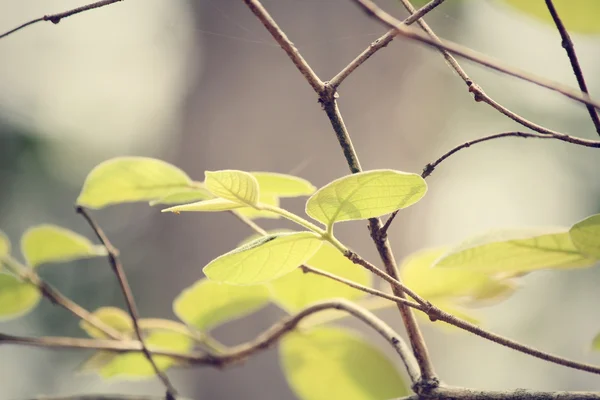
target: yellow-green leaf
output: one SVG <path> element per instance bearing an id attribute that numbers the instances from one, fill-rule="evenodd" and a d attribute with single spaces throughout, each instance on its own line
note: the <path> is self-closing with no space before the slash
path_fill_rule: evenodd
<path id="1" fill-rule="evenodd" d="M 329 226 L 335 222 L 366 219 L 380 216 L 411 205 L 420 200 L 426 194 L 427 186 L 423 178 L 416 174 L 390 170 L 373 170 L 343 177 L 332 182 L 317 191 L 307 202 L 306 211 L 309 216 Z"/>
<path id="2" fill-rule="evenodd" d="M 204 184 L 209 191 L 216 196 L 235 202 L 244 204 L 249 206 L 253 206 L 257 204 L 259 199 L 259 188 L 257 180 L 254 176 L 247 172 L 235 170 L 223 170 L 219 171 L 207 171 L 205 174 L 205 180 Z"/>
<path id="3" fill-rule="evenodd" d="M 569 32 L 575 32 L 589 34 L 595 34 L 600 33 L 600 24 L 598 20 L 598 15 L 600 15 L 600 3 L 596 0 L 553 0 L 553 3 L 562 21 Z M 546 5 L 544 1 L 518 0 L 504 0 L 504 2 L 528 15 L 546 23 L 551 29 L 556 30 L 555 25 Z"/>
<path id="4" fill-rule="evenodd" d="M 150 201 L 151 206 L 162 204 L 163 205 L 171 205 L 184 204 L 203 200 L 207 200 L 215 197 L 209 192 L 205 189 L 201 188 L 191 188 L 176 191 L 169 194 L 158 199 Z"/>
<path id="5" fill-rule="evenodd" d="M 45 263 L 65 262 L 80 259 L 106 255 L 106 250 L 103 246 L 95 245 L 87 238 L 72 231 L 55 225 L 45 224 L 29 228 L 23 235 L 21 239 L 21 251 L 29 266 L 36 267 Z"/>
<path id="6" fill-rule="evenodd" d="M 30 284 L 22 281 L 10 274 L 0 273 L 0 320 L 12 319 L 24 315 L 33 309 L 39 302 L 41 295 L 37 288 Z"/>
<path id="7" fill-rule="evenodd" d="M 11 249 L 11 244 L 9 239 L 5 233 L 1 231 L 0 232 L 0 259 L 3 257 L 10 255 Z"/>
<path id="8" fill-rule="evenodd" d="M 356 299 L 365 295 L 365 293 L 330 279 L 310 273 L 305 273 L 299 268 L 269 284 L 274 301 L 290 312 L 294 312 L 314 302 L 331 298 L 337 298 Z M 326 242 L 319 249 L 305 264 L 309 265 L 365 286 L 371 286 L 371 276 L 369 272 L 348 260 L 342 253 Z"/>
<path id="9" fill-rule="evenodd" d="M 97 209 L 113 204 L 131 202 L 154 200 L 168 195 L 173 192 L 183 189 L 193 187 L 193 183 L 186 173 L 174 166 L 160 160 L 142 157 L 119 157 L 104 162 L 95 167 L 87 176 L 82 190 L 77 200 L 77 204 L 87 207 Z"/>
<path id="10" fill-rule="evenodd" d="M 272 235 L 263 237 L 235 249 L 211 261 L 203 270 L 208 278 L 215 281 L 237 285 L 251 285 L 263 283 L 281 277 L 307 261 L 318 250 L 322 243 L 319 237 L 311 232 L 295 232 L 295 233 Z"/>
<path id="11" fill-rule="evenodd" d="M 251 174 L 257 179 L 261 193 L 266 193 L 273 194 L 280 198 L 306 196 L 313 194 L 316 189 L 309 181 L 295 176 L 284 174 L 265 172 L 252 172 Z"/>
<path id="12" fill-rule="evenodd" d="M 583 253 L 589 256 L 600 259 L 600 214 L 596 214 L 585 219 L 575 224 L 569 231 L 570 236 L 575 246 Z"/>
<path id="13" fill-rule="evenodd" d="M 114 358 L 118 356 L 118 353 L 102 351 L 98 351 L 91 356 L 82 363 L 76 368 L 77 372 L 83 374 L 87 373 L 96 372 L 111 362 Z"/>
<path id="14" fill-rule="evenodd" d="M 101 321 L 115 330 L 128 336 L 132 336 L 134 331 L 133 324 L 129 314 L 121 309 L 114 307 L 101 307 L 94 311 L 92 314 Z M 91 325 L 87 322 L 82 320 L 79 325 L 90 337 L 104 339 L 108 339 L 108 336 L 98 329 Z"/>
<path id="15" fill-rule="evenodd" d="M 135 353 L 127 353 L 116 357 L 100 370 L 100 375 L 105 378 L 113 378 L 142 379 L 151 377 L 155 375 L 153 367 L 142 353 L 139 352 Z M 186 354 L 192 349 L 193 345 L 192 339 L 185 335 L 175 332 L 158 330 L 151 333 L 145 338 L 145 342 L 150 350 L 159 350 L 176 352 Z M 165 370 L 177 362 L 169 356 L 153 356 L 153 359 L 160 370 Z"/>
<path id="16" fill-rule="evenodd" d="M 176 213 L 183 212 L 216 212 L 232 210 L 240 208 L 246 206 L 240 203 L 220 198 L 213 198 L 215 199 L 205 200 L 188 204 L 174 206 L 166 209 L 162 210 L 162 212 L 172 212 Z"/>
<path id="17" fill-rule="evenodd" d="M 266 210 L 260 210 L 255 208 L 249 207 L 245 207 L 235 211 L 239 214 L 248 218 L 252 219 L 265 218 L 272 219 L 276 219 L 280 218 L 280 215 Z M 279 207 L 280 204 L 279 199 L 276 195 L 269 193 L 263 193 L 261 189 L 259 200 L 260 205 L 268 205 L 272 206 Z"/>
<path id="18" fill-rule="evenodd" d="M 173 308 L 176 315 L 187 324 L 196 328 L 201 331 L 207 331 L 218 325 L 252 313 L 265 306 L 269 301 L 269 290 L 263 286 L 235 286 L 211 281 L 207 279 L 201 279 L 181 293 L 174 301 Z"/>
<path id="19" fill-rule="evenodd" d="M 307 332 L 295 331 L 286 334 L 280 341 L 280 358 L 284 374 L 294 393 L 302 400 L 329 400 L 333 399 L 354 400 L 380 400 L 396 398 L 409 394 L 409 389 L 391 361 L 378 349 L 354 333 L 334 328 L 317 328 Z"/>
<path id="20" fill-rule="evenodd" d="M 496 231 L 470 239 L 450 251 L 436 262 L 436 267 L 458 267 L 477 270 L 487 273 L 505 275 L 514 275 L 547 268 L 572 268 L 589 266 L 594 264 L 596 260 L 582 255 L 574 245 L 566 229 L 560 228 L 556 229 L 529 229 Z"/>
<path id="21" fill-rule="evenodd" d="M 596 335 L 592 342 L 592 349 L 598 351 L 600 351 L 600 333 Z"/>

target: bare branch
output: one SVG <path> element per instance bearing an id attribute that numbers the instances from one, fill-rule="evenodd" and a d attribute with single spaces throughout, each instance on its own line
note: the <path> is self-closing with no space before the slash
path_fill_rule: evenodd
<path id="1" fill-rule="evenodd" d="M 577 392 L 555 391 L 550 392 L 534 391 L 520 389 L 509 391 L 497 391 L 477 390 L 464 388 L 448 387 L 442 386 L 432 390 L 427 395 L 427 400 L 596 400 L 600 399 L 600 393 L 596 392 Z M 405 397 L 395 400 L 420 400 L 423 398 L 419 394 Z"/>
<path id="2" fill-rule="evenodd" d="M 124 0 L 103 0 L 83 6 L 67 11 L 55 14 L 48 15 L 38 18 L 32 20 L 22 24 L 15 28 L 0 35 L 0 39 L 8 36 L 22 29 L 39 22 L 45 21 L 49 21 L 54 24 L 58 24 L 62 19 L 87 11 L 103 7 L 119 2 Z"/>

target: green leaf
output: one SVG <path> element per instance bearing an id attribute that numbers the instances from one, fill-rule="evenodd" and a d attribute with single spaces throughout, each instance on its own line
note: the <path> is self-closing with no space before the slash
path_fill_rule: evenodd
<path id="1" fill-rule="evenodd" d="M 201 279 L 181 293 L 174 301 L 173 308 L 176 315 L 187 324 L 196 328 L 201 331 L 207 331 L 218 325 L 250 314 L 265 306 L 269 301 L 269 293 L 267 288 L 263 286 L 234 286 L 211 281 L 206 279 Z"/>
<path id="2" fill-rule="evenodd" d="M 76 369 L 78 373 L 84 374 L 98 371 L 102 368 L 107 365 L 114 360 L 114 358 L 118 357 L 118 353 L 109 352 L 103 351 L 98 351 L 78 366 Z"/>
<path id="3" fill-rule="evenodd" d="M 356 400 L 380 400 L 401 397 L 409 394 L 409 389 L 391 361 L 379 350 L 355 334 L 344 330 L 332 328 L 317 328 L 307 332 L 294 331 L 285 335 L 280 342 L 280 358 L 284 374 L 293 391 L 301 400 L 329 400 L 333 399 Z"/>
<path id="4" fill-rule="evenodd" d="M 10 241 L 8 237 L 4 232 L 0 231 L 0 259 L 3 257 L 10 255 L 11 249 L 11 245 Z"/>
<path id="5" fill-rule="evenodd" d="M 127 353 L 116 357 L 100 370 L 100 375 L 105 378 L 112 378 L 141 379 L 151 377 L 155 375 L 153 368 L 144 355 L 139 353 Z M 151 333 L 145 338 L 145 342 L 150 350 L 157 350 L 170 351 L 182 353 L 188 353 L 193 347 L 193 343 L 192 339 L 185 335 L 175 332 L 158 330 Z M 153 356 L 153 359 L 160 370 L 165 370 L 177 362 L 169 356 Z"/>
<path id="6" fill-rule="evenodd" d="M 29 228 L 23 235 L 21 239 L 21 251 L 29 266 L 36 267 L 42 264 L 47 263 L 66 262 L 80 259 L 106 255 L 106 250 L 103 246 L 95 245 L 87 238 L 72 231 L 55 225 L 44 224 Z"/>
<path id="7" fill-rule="evenodd" d="M 188 204 L 181 205 L 175 206 L 162 210 L 162 212 L 172 212 L 176 213 L 185 212 L 216 212 L 232 210 L 240 208 L 246 206 L 240 203 L 220 198 L 213 198 L 215 199 L 205 200 Z"/>
<path id="8" fill-rule="evenodd" d="M 132 321 L 130 315 L 121 309 L 114 307 L 101 307 L 94 311 L 92 314 L 101 321 L 115 330 L 128 336 L 132 336 L 134 332 L 133 322 Z M 89 324 L 88 322 L 81 320 L 79 325 L 90 337 L 102 339 L 109 339 L 103 332 Z"/>
<path id="9" fill-rule="evenodd" d="M 248 218 L 252 219 L 265 218 L 272 219 L 276 219 L 280 218 L 280 215 L 266 210 L 260 210 L 250 207 L 245 207 L 235 211 L 239 214 Z M 259 198 L 259 202 L 262 206 L 264 204 L 277 207 L 280 205 L 279 198 L 275 195 L 268 193 L 264 193 L 261 191 Z"/>
<path id="10" fill-rule="evenodd" d="M 553 0 L 553 3 L 563 23 L 569 32 L 575 32 L 589 34 L 595 34 L 600 33 L 600 23 L 598 23 L 598 15 L 600 15 L 600 3 L 596 0 Z M 546 23 L 551 29 L 556 30 L 555 25 L 546 5 L 543 1 L 508 0 L 504 0 L 504 2 L 528 15 Z"/>
<path id="11" fill-rule="evenodd" d="M 205 200 L 212 199 L 214 196 L 204 188 L 190 188 L 176 191 L 169 194 L 158 199 L 150 201 L 150 206 L 159 205 L 159 204 L 166 205 L 172 205 L 183 204 Z"/>
<path id="12" fill-rule="evenodd" d="M 320 189 L 307 200 L 306 211 L 309 216 L 329 226 L 336 222 L 351 220 L 358 220 L 376 217 L 410 206 L 420 200 L 426 194 L 427 186 L 425 182 L 419 175 L 390 170 L 373 170 L 343 177 L 332 182 Z"/>
<path id="13" fill-rule="evenodd" d="M 570 236 L 574 244 L 582 253 L 595 258 L 600 259 L 600 213 L 589 217 L 575 224 L 569 231 Z"/>
<path id="14" fill-rule="evenodd" d="M 119 157 L 104 162 L 95 167 L 86 178 L 83 188 L 77 200 L 77 204 L 90 208 L 99 209 L 112 204 L 142 201 L 148 201 L 158 199 L 180 190 L 193 187 L 193 183 L 186 173 L 172 165 L 156 159 L 141 157 Z"/>
<path id="15" fill-rule="evenodd" d="M 252 172 L 251 174 L 257 179 L 261 193 L 267 193 L 275 195 L 280 198 L 306 196 L 313 194 L 316 189 L 309 181 L 295 176 L 283 174 L 266 172 Z"/>
<path id="16" fill-rule="evenodd" d="M 365 293 L 330 279 L 310 273 L 305 273 L 299 268 L 290 273 L 270 283 L 271 292 L 274 300 L 285 309 L 290 312 L 294 312 L 308 305 L 318 301 L 333 298 L 356 299 L 365 296 Z M 324 243 L 319 250 L 305 263 L 309 265 L 365 286 L 371 286 L 371 276 L 369 272 L 347 259 L 343 254 L 328 243 Z"/>
<path id="17" fill-rule="evenodd" d="M 4 273 L 0 273 L 0 320 L 16 318 L 25 314 L 32 310 L 39 302 L 41 295 L 37 288 L 30 284 L 22 281 L 12 275 Z"/>
<path id="18" fill-rule="evenodd" d="M 600 351 L 600 333 L 598 333 L 595 337 L 592 342 L 592 349 L 598 351 Z"/>
<path id="19" fill-rule="evenodd" d="M 318 236 L 311 232 L 297 232 L 288 234 L 269 235 L 258 239 L 243 246 L 237 248 L 211 261 L 203 270 L 208 278 L 215 281 L 237 285 L 251 285 L 263 283 L 283 276 L 307 261 L 319 248 L 322 242 Z"/>
<path id="20" fill-rule="evenodd" d="M 547 268 L 567 268 L 586 267 L 594 264 L 596 260 L 582 255 L 572 242 L 566 229 L 559 228 L 557 229 L 527 229 L 494 231 L 468 240 L 451 250 L 436 263 L 436 267 L 458 267 L 478 270 L 489 274 L 514 275 Z"/>
<path id="21" fill-rule="evenodd" d="M 224 170 L 220 171 L 206 171 L 205 176 L 205 185 L 208 190 L 216 196 L 225 199 L 250 206 L 254 206 L 258 203 L 259 195 L 259 188 L 257 180 L 254 176 L 247 172 L 235 170 Z"/>

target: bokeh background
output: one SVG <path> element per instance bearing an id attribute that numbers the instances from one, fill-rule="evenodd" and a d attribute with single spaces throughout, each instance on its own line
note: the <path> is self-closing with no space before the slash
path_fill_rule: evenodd
<path id="1" fill-rule="evenodd" d="M 294 173 L 319 186 L 348 173 L 339 144 L 309 85 L 240 0 L 130 0 L 64 20 L 57 26 L 42 22 L 0 41 L 0 226 L 15 242 L 28 226 L 46 222 L 62 225 L 91 237 L 89 229 L 72 207 L 86 174 L 100 161 L 119 155 L 143 155 L 166 159 L 201 180 L 204 171 L 229 168 Z M 600 210 L 599 156 L 592 150 L 558 142 L 502 138 L 461 152 L 442 164 L 428 180 L 430 191 L 423 201 L 401 213 L 390 231 L 394 250 L 399 259 L 420 248 L 453 243 L 491 228 L 568 225 Z M 365 169 L 390 168 L 419 173 L 424 165 L 465 140 L 520 127 L 485 105 L 474 102 L 460 79 L 451 72 L 437 52 L 399 38 L 359 68 L 341 87 L 339 104 Z M 94 213 L 120 251 L 143 317 L 174 318 L 170 303 L 181 290 L 200 278 L 202 266 L 252 233 L 230 215 L 166 215 L 144 204 L 111 207 Z M 600 268 L 596 267 L 572 272 L 537 272 L 522 281 L 523 288 L 505 302 L 476 311 L 489 329 L 556 354 L 599 365 L 600 354 L 589 352 L 590 341 L 599 330 Z M 576 87 L 556 30 L 509 8 L 499 0 L 448 1 L 426 18 L 438 34 L 545 77 Z M 447 384 L 493 389 L 600 390 L 598 378 L 534 359 L 463 333 L 421 321 L 437 371 Z M 323 80 L 332 76 L 386 30 L 347 0 L 266 0 L 262 1 Z M 72 373 L 87 353 L 3 346 L 0 350 L 0 399 L 27 399 L 39 394 L 110 393 L 162 393 L 158 381 L 114 382 Z M 175 385 L 188 397 L 196 399 L 295 399 L 279 369 L 276 348 L 252 357 L 245 365 L 221 371 L 204 368 L 169 371 Z M 464 61 L 465 70 L 496 100 L 537 123 L 585 138 L 597 138 L 585 108 L 556 94 Z M 103 258 L 41 269 L 42 276 L 87 308 L 124 304 L 115 280 Z M 0 323 L 0 331 L 20 335 L 84 335 L 72 315 L 44 301 L 25 318 Z M 5 31 L 25 20 L 82 5 L 81 1 L 4 1 L 0 3 L 0 30 Z M 283 314 L 274 307 L 217 329 L 214 335 L 229 345 L 252 338 Z M 592 94 L 600 94 L 600 36 L 572 35 Z M 364 223 L 346 223 L 338 230 L 342 240 L 371 260 L 378 260 Z M 407 15 L 396 1 L 380 1 L 380 5 L 401 18 Z M 396 311 L 392 309 L 380 313 L 394 328 L 403 331 Z M 301 213 L 302 200 L 289 200 L 283 205 Z M 266 221 L 264 228 L 282 226 L 280 222 Z"/>

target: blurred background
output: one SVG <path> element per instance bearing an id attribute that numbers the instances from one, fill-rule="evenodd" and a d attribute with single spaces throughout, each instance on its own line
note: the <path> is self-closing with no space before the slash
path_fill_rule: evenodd
<path id="1" fill-rule="evenodd" d="M 241 0 L 130 0 L 64 20 L 57 26 L 42 22 L 0 41 L 0 226 L 15 242 L 27 227 L 47 221 L 93 237 L 84 221 L 75 215 L 73 205 L 86 174 L 99 162 L 120 155 L 154 156 L 175 164 L 200 181 L 205 170 L 232 169 L 294 173 L 320 186 L 349 172 L 338 143 L 313 91 Z M 455 243 L 491 228 L 534 226 L 568 226 L 600 209 L 599 157 L 593 150 L 559 142 L 508 138 L 489 142 L 458 153 L 443 164 L 428 178 L 429 192 L 424 200 L 401 213 L 390 231 L 397 259 L 424 247 Z M 365 169 L 388 168 L 416 172 L 459 143 L 485 135 L 522 128 L 484 104 L 475 103 L 461 80 L 447 67 L 438 52 L 398 38 L 352 74 L 341 87 L 339 104 Z M 120 251 L 143 317 L 174 318 L 170 303 L 180 291 L 201 277 L 201 267 L 252 233 L 229 214 L 166 215 L 143 204 L 110 207 L 93 213 Z M 569 272 L 537 272 L 523 279 L 523 288 L 505 302 L 476 311 L 487 328 L 552 353 L 599 365 L 600 354 L 588 351 L 591 340 L 600 329 L 599 267 Z M 426 17 L 432 28 L 440 35 L 547 78 L 577 87 L 556 30 L 511 8 L 499 0 L 451 0 Z M 447 384 L 490 389 L 600 390 L 598 378 L 534 359 L 463 333 L 421 321 L 437 371 Z M 329 79 L 386 30 L 347 0 L 266 0 L 262 1 L 321 78 Z M 56 395 L 83 393 L 162 393 L 161 385 L 154 379 L 138 382 L 115 382 L 73 373 L 87 353 L 4 346 L 0 350 L 0 399 L 26 399 L 39 394 Z M 245 365 L 219 371 L 207 368 L 169 371 L 174 383 L 185 396 L 196 399 L 295 399 L 279 368 L 276 348 L 252 357 Z M 492 97 L 514 111 L 544 126 L 585 138 L 598 139 L 585 108 L 556 94 L 464 61 L 465 69 Z M 121 294 L 105 260 L 98 259 L 40 269 L 42 276 L 89 310 L 105 305 L 124 306 Z M 34 336 L 47 335 L 84 336 L 73 316 L 44 300 L 35 311 L 21 319 L 0 323 L 0 332 Z M 4 31 L 32 18 L 82 5 L 82 1 L 3 1 L 0 6 L 0 30 Z M 217 329 L 214 335 L 227 344 L 236 344 L 255 336 L 283 314 L 274 307 Z M 600 36 L 572 35 L 592 94 L 600 97 Z M 372 261 L 378 260 L 364 223 L 344 223 L 337 232 L 343 241 Z M 379 313 L 395 328 L 403 331 L 397 311 L 393 309 Z M 397 1 L 377 2 L 399 18 L 407 15 Z M 284 206 L 301 213 L 303 199 L 284 201 Z M 266 228 L 286 226 L 283 222 L 260 222 Z"/>

